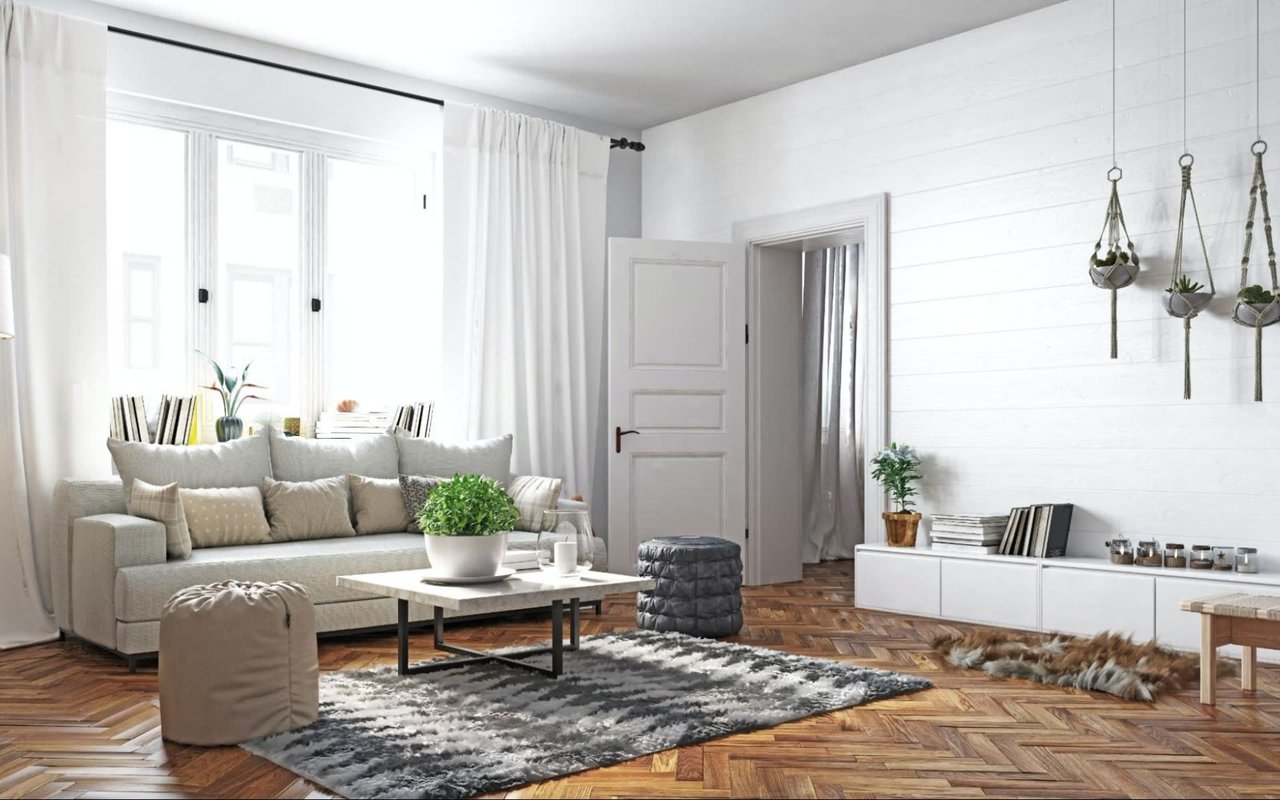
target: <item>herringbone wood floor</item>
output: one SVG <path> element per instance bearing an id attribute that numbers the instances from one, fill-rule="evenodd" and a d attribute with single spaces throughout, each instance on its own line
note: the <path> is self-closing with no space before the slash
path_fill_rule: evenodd
<path id="1" fill-rule="evenodd" d="M 810 568 L 802 582 L 747 589 L 746 643 L 928 676 L 937 686 L 921 693 L 680 749 L 519 789 L 513 797 L 839 797 L 844 796 L 1267 797 L 1280 795 L 1280 670 L 1263 667 L 1258 692 L 1244 695 L 1228 677 L 1216 708 L 1202 708 L 1193 689 L 1168 695 L 1151 705 L 1015 681 L 998 681 L 945 667 L 927 648 L 933 634 L 967 627 L 852 608 L 852 564 L 838 562 Z M 130 676 L 120 661 L 81 643 L 57 643 L 0 654 L 0 797 L 79 797 L 189 795 L 248 797 L 296 797 L 322 794 L 307 782 L 238 748 L 203 749 L 167 744 L 160 737 L 154 667 Z M 350 669 L 394 662 L 394 636 L 385 634 L 323 641 L 320 650 L 323 669 Z M 481 646 L 520 644 L 545 638 L 545 619 L 533 619 L 453 629 L 450 637 Z M 586 632 L 631 628 L 634 611 L 629 597 L 608 602 L 604 616 L 584 615 Z M 428 635 L 417 636 L 417 656 L 430 650 Z"/>

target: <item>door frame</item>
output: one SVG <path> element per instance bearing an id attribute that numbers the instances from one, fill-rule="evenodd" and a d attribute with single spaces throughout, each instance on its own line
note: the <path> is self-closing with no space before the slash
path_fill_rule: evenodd
<path id="1" fill-rule="evenodd" d="M 866 455 L 877 452 L 888 444 L 888 255 L 887 194 L 879 193 L 847 201 L 802 209 L 734 223 L 732 240 L 746 248 L 748 330 L 760 330 L 762 311 L 759 287 L 761 279 L 761 248 L 809 238 L 856 230 L 862 230 L 867 298 L 867 348 L 864 444 Z M 769 496 L 759 468 L 762 457 L 760 437 L 761 382 L 760 347 L 747 346 L 747 530 L 753 529 Z M 884 541 L 881 513 L 888 510 L 887 496 L 871 478 L 869 469 L 864 470 L 864 519 L 866 542 Z M 747 583 L 759 583 L 759 537 L 747 540 Z"/>

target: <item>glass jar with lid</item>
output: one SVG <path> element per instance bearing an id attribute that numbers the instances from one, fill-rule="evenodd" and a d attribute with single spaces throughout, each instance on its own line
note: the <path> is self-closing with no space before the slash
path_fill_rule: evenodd
<path id="1" fill-rule="evenodd" d="M 1184 545 L 1180 543 L 1166 543 L 1164 550 L 1164 568 L 1185 568 L 1187 565 L 1187 551 Z"/>
<path id="2" fill-rule="evenodd" d="M 1134 550 L 1130 541 L 1126 538 L 1115 538 L 1105 543 L 1109 547 L 1111 563 L 1115 564 L 1132 565 L 1134 562 Z"/>
<path id="3" fill-rule="evenodd" d="M 1240 573 L 1247 573 L 1252 574 L 1258 572 L 1258 557 L 1256 548 L 1250 547 L 1238 547 L 1236 550 L 1236 571 Z"/>
<path id="4" fill-rule="evenodd" d="M 1192 569 L 1212 569 L 1213 565 L 1213 555 L 1212 548 L 1207 545 L 1193 545 L 1191 549 L 1190 561 L 1188 566 Z"/>
<path id="5" fill-rule="evenodd" d="M 1213 562 L 1212 569 L 1216 571 L 1234 571 L 1235 567 L 1235 551 L 1233 547 L 1215 546 L 1213 549 Z"/>
<path id="6" fill-rule="evenodd" d="M 1134 563 L 1140 566 L 1154 567 L 1158 567 L 1162 566 L 1163 562 L 1161 551 L 1157 541 L 1155 540 L 1140 540 L 1135 551 Z"/>

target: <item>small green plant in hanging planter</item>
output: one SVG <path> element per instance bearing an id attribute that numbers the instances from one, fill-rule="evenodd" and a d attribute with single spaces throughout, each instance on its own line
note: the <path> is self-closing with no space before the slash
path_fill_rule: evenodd
<path id="1" fill-rule="evenodd" d="M 1170 287 L 1166 289 L 1165 308 L 1173 316 L 1179 318 L 1186 318 L 1193 317 L 1206 307 L 1213 299 L 1214 293 L 1203 291 L 1204 285 L 1190 280 L 1186 275 L 1179 275 Z"/>
<path id="2" fill-rule="evenodd" d="M 1265 327 L 1280 321 L 1280 304 L 1276 300 L 1276 294 L 1256 284 L 1244 287 L 1237 295 L 1237 303 L 1233 316 L 1236 322 L 1249 327 Z"/>

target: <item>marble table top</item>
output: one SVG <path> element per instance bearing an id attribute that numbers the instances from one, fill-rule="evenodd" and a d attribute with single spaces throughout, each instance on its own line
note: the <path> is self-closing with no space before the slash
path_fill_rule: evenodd
<path id="1" fill-rule="evenodd" d="M 568 577 L 560 577 L 540 570 L 521 572 L 504 581 L 483 584 L 461 585 L 443 585 L 426 583 L 423 579 L 429 571 L 420 569 L 389 572 L 338 576 L 336 580 L 338 586 L 380 596 L 391 597 L 429 606 L 436 606 L 469 614 L 497 612 L 548 606 L 555 600 L 568 601 L 575 598 L 584 603 L 599 601 L 612 594 L 649 590 L 655 587 L 654 579 L 595 571 L 589 571 Z"/>

